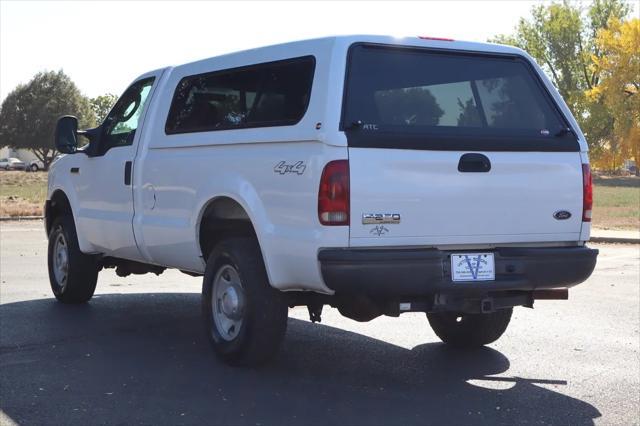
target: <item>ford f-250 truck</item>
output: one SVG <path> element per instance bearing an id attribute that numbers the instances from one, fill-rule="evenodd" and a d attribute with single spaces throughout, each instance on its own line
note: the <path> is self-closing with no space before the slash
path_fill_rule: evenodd
<path id="1" fill-rule="evenodd" d="M 592 185 L 585 138 L 560 95 L 528 54 L 513 47 L 439 39 L 350 36 L 301 41 L 226 55 L 144 73 L 129 86 L 99 127 L 79 132 L 74 116 L 61 117 L 56 128 L 56 148 L 65 155 L 50 168 L 45 210 L 50 284 L 56 298 L 64 303 L 84 303 L 92 297 L 101 268 L 115 268 L 118 276 L 175 269 L 203 278 L 202 305 L 204 326 L 218 356 L 232 365 L 256 365 L 271 358 L 285 334 L 288 307 L 307 306 L 312 321 L 320 321 L 323 305 L 335 306 L 344 316 L 360 321 L 407 312 L 425 312 L 432 329 L 446 343 L 464 348 L 492 343 L 504 333 L 515 306 L 532 307 L 535 299 L 565 299 L 569 288 L 588 279 L 594 268 L 598 251 L 586 247 L 590 232 Z M 79 148 L 80 136 L 90 142 Z"/>

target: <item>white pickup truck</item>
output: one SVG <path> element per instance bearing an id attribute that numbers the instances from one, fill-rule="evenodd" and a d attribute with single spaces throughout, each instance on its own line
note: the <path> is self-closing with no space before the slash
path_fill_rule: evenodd
<path id="1" fill-rule="evenodd" d="M 175 269 L 203 277 L 202 304 L 204 325 L 217 354 L 229 364 L 256 365 L 273 357 L 285 333 L 288 307 L 308 306 L 311 321 L 319 321 L 323 305 L 332 305 L 349 318 L 364 322 L 381 315 L 397 316 L 404 312 L 425 312 L 431 327 L 444 342 L 462 348 L 492 343 L 506 330 L 514 306 L 532 307 L 535 299 L 566 299 L 569 288 L 588 279 L 594 268 L 598 251 L 585 246 L 590 234 L 592 191 L 586 140 L 561 97 L 529 55 L 513 47 L 441 39 L 346 36 L 303 41 L 241 52 L 148 72 L 133 81 L 98 128 L 79 132 L 74 116 L 61 117 L 56 128 L 56 148 L 66 154 L 50 168 L 45 210 L 50 282 L 55 297 L 63 303 L 84 303 L 92 297 L 101 268 L 115 268 L 119 276 Z M 78 134 L 90 141 L 79 149 Z"/>

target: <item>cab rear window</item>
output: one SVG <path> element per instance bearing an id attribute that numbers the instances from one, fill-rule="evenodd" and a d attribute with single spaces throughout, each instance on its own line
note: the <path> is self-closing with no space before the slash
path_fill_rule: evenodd
<path id="1" fill-rule="evenodd" d="M 541 145 L 544 150 L 578 150 L 576 137 L 567 130 L 568 126 L 529 64 L 517 57 L 405 48 L 360 44 L 350 49 L 343 113 L 342 129 L 346 131 L 351 146 L 428 149 L 486 149 L 538 149 Z"/>

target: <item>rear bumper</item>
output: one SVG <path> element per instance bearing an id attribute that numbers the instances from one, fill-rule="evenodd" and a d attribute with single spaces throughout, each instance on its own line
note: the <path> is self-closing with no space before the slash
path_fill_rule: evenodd
<path id="1" fill-rule="evenodd" d="M 450 255 L 457 252 L 434 249 L 372 249 L 338 248 L 322 249 L 318 255 L 323 278 L 327 286 L 339 294 L 362 294 L 370 296 L 403 297 L 427 296 L 443 293 L 451 293 L 463 295 L 484 294 L 488 292 L 516 290 L 527 291 L 543 289 L 572 287 L 586 280 L 595 268 L 598 250 L 585 247 L 521 248 L 510 247 L 481 251 L 494 253 L 496 281 L 470 282 L 452 282 L 451 277 Z"/>

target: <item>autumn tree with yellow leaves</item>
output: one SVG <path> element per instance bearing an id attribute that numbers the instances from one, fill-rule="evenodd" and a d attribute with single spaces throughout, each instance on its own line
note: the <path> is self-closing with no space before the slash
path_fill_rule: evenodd
<path id="1" fill-rule="evenodd" d="M 600 75 L 600 84 L 587 91 L 587 97 L 591 102 L 603 104 L 609 111 L 613 119 L 612 131 L 607 142 L 607 148 L 596 161 L 596 165 L 606 169 L 617 169 L 624 158 L 632 158 L 640 164 L 640 19 L 635 18 L 622 23 L 619 19 L 610 19 L 608 27 L 599 31 L 595 39 L 600 55 L 592 57 L 593 70 Z"/>

